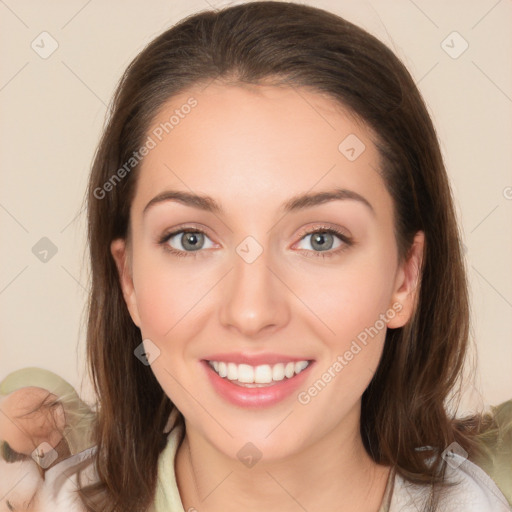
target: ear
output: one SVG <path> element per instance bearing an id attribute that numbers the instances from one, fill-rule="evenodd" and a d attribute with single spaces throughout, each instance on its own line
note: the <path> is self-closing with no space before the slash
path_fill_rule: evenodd
<path id="1" fill-rule="evenodd" d="M 133 281 L 131 267 L 127 253 L 128 249 L 127 248 L 126 239 L 117 239 L 111 242 L 111 252 L 117 266 L 119 277 L 124 299 L 133 322 L 140 328 L 140 319 L 137 306 L 136 297 Z"/>
<path id="2" fill-rule="evenodd" d="M 393 318 L 388 321 L 387 328 L 398 328 L 404 326 L 410 319 L 413 315 L 416 306 L 416 302 L 418 294 L 418 287 L 421 277 L 421 273 L 424 250 L 424 245 L 425 239 L 423 230 L 416 233 L 412 246 L 406 259 L 399 268 L 396 275 L 394 290 L 391 300 L 390 305 L 397 313 Z"/>

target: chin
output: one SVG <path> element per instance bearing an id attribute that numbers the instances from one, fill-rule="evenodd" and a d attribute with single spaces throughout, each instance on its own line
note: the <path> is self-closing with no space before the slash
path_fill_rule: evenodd
<path id="1" fill-rule="evenodd" d="M 276 462 L 285 460 L 301 453 L 312 440 L 312 436 L 308 435 L 308 431 L 303 424 L 301 428 L 293 429 L 291 424 L 277 426 L 287 415 L 283 415 L 271 422 L 262 422 L 256 425 L 239 424 L 237 428 L 229 431 L 234 437 L 224 435 L 220 436 L 215 432 L 213 437 L 208 436 L 212 444 L 229 458 L 237 459 L 244 464 L 252 459 L 263 462 Z M 292 413 L 289 419 L 293 417 Z"/>

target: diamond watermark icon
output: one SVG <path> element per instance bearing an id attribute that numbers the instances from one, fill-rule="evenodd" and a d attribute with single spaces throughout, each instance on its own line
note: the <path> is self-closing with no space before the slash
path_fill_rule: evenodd
<path id="1" fill-rule="evenodd" d="M 469 46 L 468 42 L 467 42 L 459 32 L 453 30 L 441 43 L 441 48 L 453 59 L 457 59 L 466 51 Z"/>
<path id="2" fill-rule="evenodd" d="M 261 255 L 263 251 L 263 247 L 258 243 L 256 239 L 251 236 L 248 236 L 237 246 L 236 251 L 242 258 L 247 263 L 251 264 Z"/>
<path id="3" fill-rule="evenodd" d="M 468 454 L 457 442 L 453 442 L 445 449 L 441 455 L 444 461 L 445 460 L 452 468 L 456 469 L 468 458 Z"/>
<path id="4" fill-rule="evenodd" d="M 160 350 L 156 344 L 149 339 L 145 339 L 142 343 L 138 345 L 134 351 L 134 355 L 145 365 L 148 366 L 152 364 L 160 355 Z"/>
<path id="5" fill-rule="evenodd" d="M 260 460 L 262 456 L 262 452 L 252 443 L 248 441 L 237 453 L 237 457 L 243 464 L 249 468 L 251 468 Z"/>
<path id="6" fill-rule="evenodd" d="M 56 254 L 58 250 L 56 245 L 47 237 L 42 237 L 32 248 L 32 252 L 41 262 L 46 263 Z"/>
<path id="7" fill-rule="evenodd" d="M 44 469 L 48 468 L 58 457 L 57 451 L 47 442 L 42 442 L 31 454 L 31 456 L 35 462 L 41 466 Z"/>
<path id="8" fill-rule="evenodd" d="M 365 151 L 366 147 L 364 143 L 354 134 L 350 134 L 339 144 L 338 149 L 349 161 L 353 162 Z"/>
<path id="9" fill-rule="evenodd" d="M 34 51 L 43 59 L 47 59 L 56 51 L 59 46 L 57 41 L 46 31 L 43 31 L 32 41 L 31 46 Z"/>

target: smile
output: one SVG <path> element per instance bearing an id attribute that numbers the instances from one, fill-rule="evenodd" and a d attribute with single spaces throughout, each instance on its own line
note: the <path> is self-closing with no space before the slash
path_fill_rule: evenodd
<path id="1" fill-rule="evenodd" d="M 286 379 L 290 379 L 299 374 L 309 366 L 310 361 L 303 360 L 295 362 L 279 363 L 272 365 L 266 364 L 255 366 L 244 364 L 238 364 L 230 362 L 216 361 L 207 361 L 211 368 L 222 378 L 232 381 L 233 384 L 243 385 L 249 387 L 257 387 L 275 384 Z"/>
<path id="2" fill-rule="evenodd" d="M 216 354 L 202 360 L 201 364 L 213 389 L 218 396 L 234 405 L 244 408 L 257 408 L 274 406 L 285 400 L 291 400 L 294 394 L 305 382 L 316 360 L 301 359 L 297 358 L 291 361 L 289 356 L 273 354 L 248 355 L 236 354 Z"/>

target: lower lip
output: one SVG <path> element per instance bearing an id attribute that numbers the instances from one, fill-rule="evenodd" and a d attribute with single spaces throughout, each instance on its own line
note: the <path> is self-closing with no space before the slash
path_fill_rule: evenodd
<path id="1" fill-rule="evenodd" d="M 209 379 L 217 393 L 234 405 L 247 408 L 268 407 L 276 404 L 288 397 L 301 386 L 306 378 L 310 368 L 315 363 L 311 362 L 303 371 L 291 378 L 282 380 L 264 387 L 245 387 L 234 384 L 226 378 L 221 378 L 211 367 L 207 361 L 202 361 L 207 373 Z"/>

